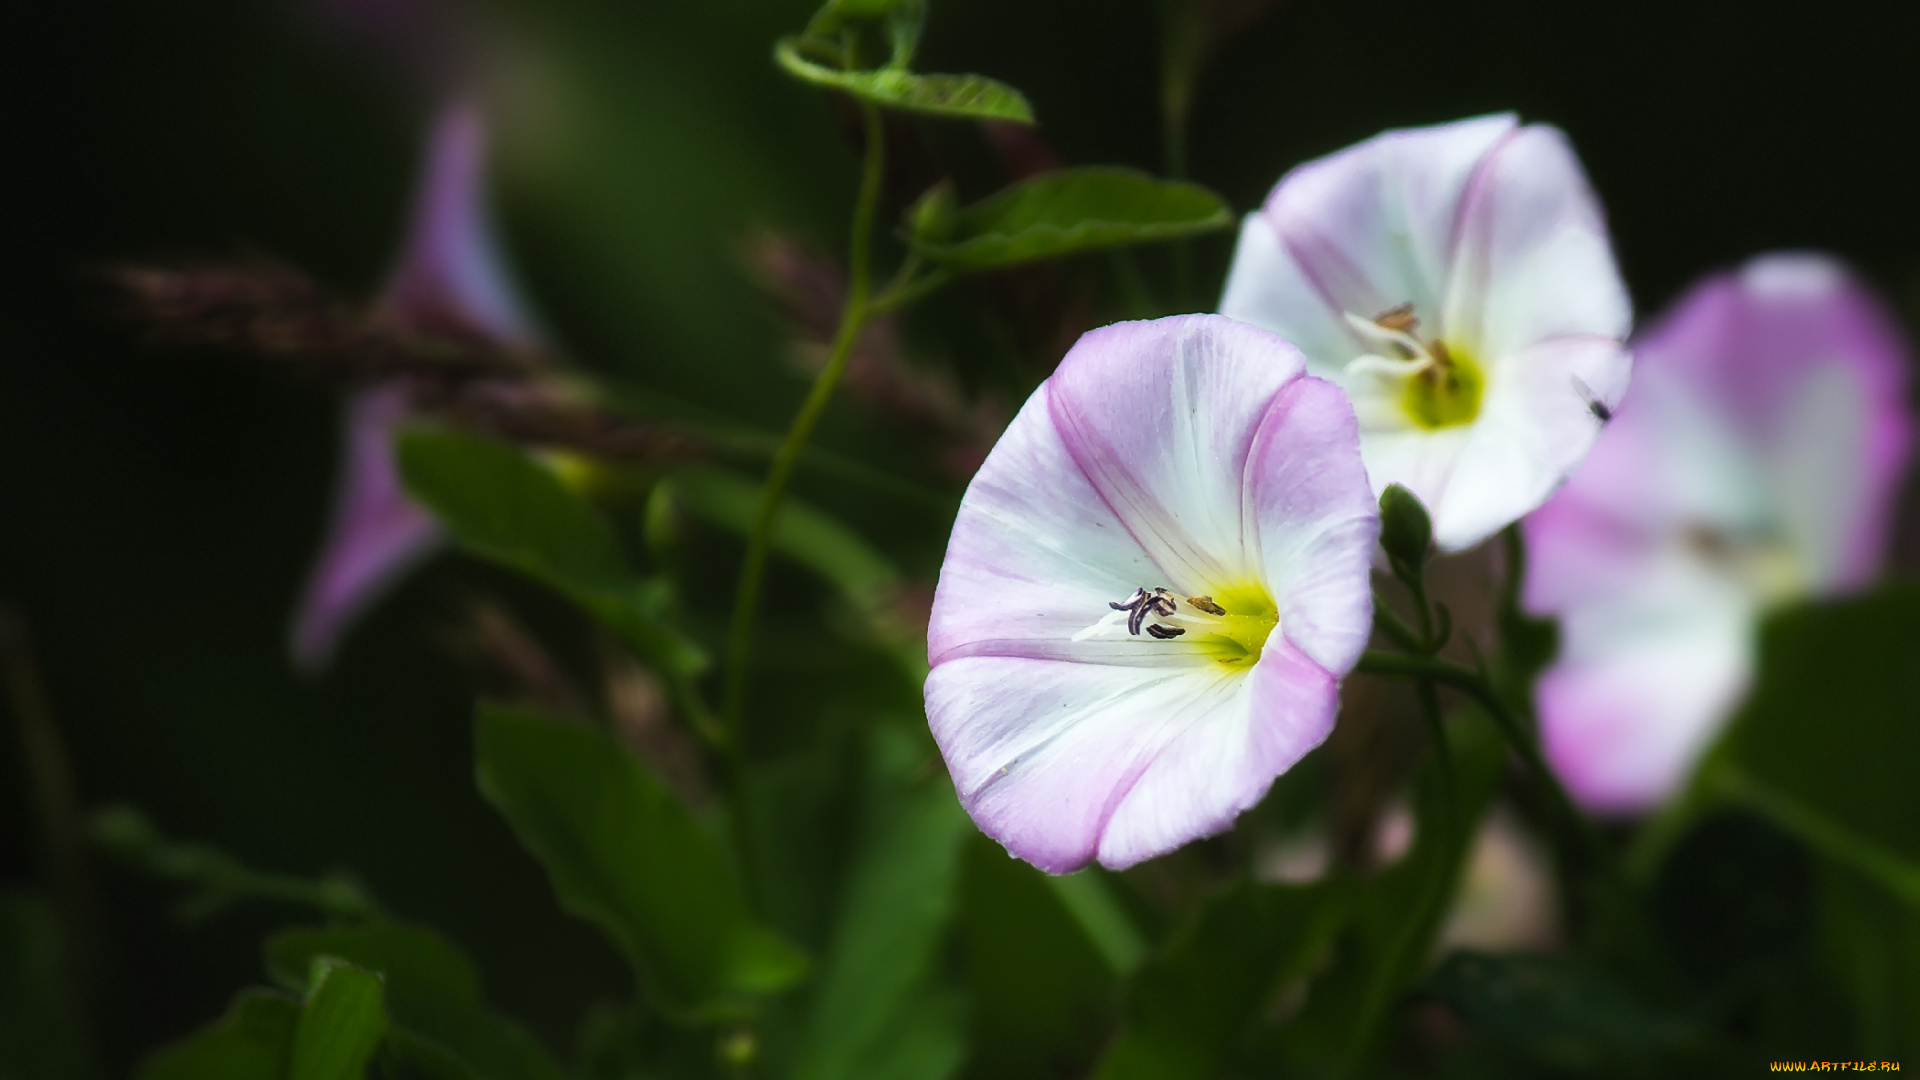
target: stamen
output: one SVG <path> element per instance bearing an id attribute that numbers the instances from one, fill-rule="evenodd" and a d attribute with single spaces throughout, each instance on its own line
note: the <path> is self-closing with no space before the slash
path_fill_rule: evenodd
<path id="1" fill-rule="evenodd" d="M 1375 317 L 1373 323 L 1387 329 L 1411 334 L 1418 328 L 1419 320 L 1414 313 L 1414 304 L 1409 301 L 1391 308 Z"/>
<path id="2" fill-rule="evenodd" d="M 1212 600 L 1211 596 L 1198 596 L 1187 598 L 1187 604 L 1205 613 L 1218 616 L 1225 616 L 1228 612 Z"/>
<path id="3" fill-rule="evenodd" d="M 1146 627 L 1147 632 L 1156 639 L 1167 640 L 1181 636 L 1187 631 L 1182 628 L 1172 628 L 1157 624 L 1151 624 Z"/>
<path id="4" fill-rule="evenodd" d="M 1348 312 L 1343 312 L 1343 317 L 1350 327 L 1362 337 L 1374 343 L 1390 345 L 1398 349 L 1409 359 L 1428 358 L 1429 354 L 1419 341 L 1408 332 L 1378 323 Z"/>
<path id="5" fill-rule="evenodd" d="M 1117 611 L 1130 611 L 1140 604 L 1147 595 L 1145 587 L 1137 588 L 1124 602 L 1110 602 L 1109 607 Z"/>

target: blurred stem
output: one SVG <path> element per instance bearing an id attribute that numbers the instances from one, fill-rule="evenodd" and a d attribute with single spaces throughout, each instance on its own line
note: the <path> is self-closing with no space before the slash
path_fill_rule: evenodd
<path id="1" fill-rule="evenodd" d="M 1613 862 L 1607 848 L 1588 820 L 1579 812 L 1518 715 L 1510 709 L 1484 674 L 1437 658 L 1370 652 L 1363 655 L 1354 670 L 1368 673 L 1412 678 L 1428 685 L 1443 685 L 1458 689 L 1484 708 L 1542 789 L 1564 829 L 1577 838 L 1595 864 L 1612 870 Z"/>
<path id="2" fill-rule="evenodd" d="M 849 362 L 861 331 L 875 312 L 868 299 L 871 233 L 879 202 L 884 160 L 883 128 L 877 107 L 862 103 L 866 141 L 862 180 L 854 211 L 848 252 L 849 280 L 845 307 L 829 356 L 795 418 L 783 443 L 775 453 L 750 534 L 738 581 L 730 631 L 720 731 L 729 753 L 738 759 L 741 719 L 744 707 L 759 598 L 781 502 L 799 457 L 820 419 Z"/>
<path id="3" fill-rule="evenodd" d="M 68 965 L 68 987 L 84 996 L 90 987 L 98 958 L 93 954 L 99 906 L 87 853 L 86 831 L 78 805 L 69 756 L 36 661 L 24 619 L 10 608 L 0 608 L 0 655 L 9 703 L 14 715 L 48 877 L 65 938 L 60 952 Z"/>

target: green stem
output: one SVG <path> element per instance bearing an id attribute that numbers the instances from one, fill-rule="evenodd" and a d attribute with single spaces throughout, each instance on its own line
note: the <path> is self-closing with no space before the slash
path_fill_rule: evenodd
<path id="1" fill-rule="evenodd" d="M 1577 837 L 1588 853 L 1600 866 L 1611 868 L 1612 862 L 1608 850 L 1588 820 L 1578 811 L 1519 717 L 1509 707 L 1481 673 L 1435 658 L 1370 652 L 1363 655 L 1354 670 L 1368 673 L 1412 678 L 1428 684 L 1450 686 L 1472 698 L 1485 709 L 1551 802 L 1554 814 L 1567 831 Z"/>
<path id="2" fill-rule="evenodd" d="M 827 362 L 815 380 L 786 437 L 775 454 L 753 524 L 739 578 L 729 636 L 728 660 L 721 718 L 721 734 L 737 757 L 759 598 L 781 501 L 797 462 L 847 366 L 860 333 L 874 312 L 869 303 L 869 251 L 873 224 L 879 201 L 884 160 L 883 130 L 877 107 L 863 104 L 866 138 L 864 171 L 854 213 L 849 246 L 849 282 L 845 308 Z"/>

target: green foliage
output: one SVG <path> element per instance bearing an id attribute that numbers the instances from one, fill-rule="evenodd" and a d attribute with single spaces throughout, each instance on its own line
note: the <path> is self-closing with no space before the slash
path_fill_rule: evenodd
<path id="1" fill-rule="evenodd" d="M 483 706 L 476 727 L 477 778 L 482 793 L 507 818 L 523 844 L 543 863 L 564 908 L 596 925 L 618 944 L 633 966 L 648 997 L 667 1013 L 688 1019 L 708 1018 L 749 1008 L 750 998 L 784 989 L 805 974 L 806 958 L 749 916 L 742 890 L 717 846 L 687 811 L 645 767 L 607 734 L 518 711 Z"/>
<path id="2" fill-rule="evenodd" d="M 829 948 L 823 958 L 796 1075 L 803 1078 L 870 1077 L 876 1080 L 933 1080 L 950 1075 L 961 1061 L 963 1029 L 957 996 L 935 979 L 936 952 L 948 933 L 955 909 L 962 843 L 970 824 L 936 763 L 930 742 L 891 725 L 875 726 L 869 740 L 869 773 L 861 833 Z"/>
<path id="3" fill-rule="evenodd" d="M 1303 976 L 1309 964 L 1318 957 L 1339 924 L 1342 892 L 1331 884 L 1300 886 L 1266 884 L 1242 880 L 1209 902 L 1130 983 L 1126 998 L 1124 1027 L 1094 1074 L 1100 1080 L 1154 1080 L 1161 1077 L 1204 1077 L 1217 1075 L 1280 990 Z"/>
<path id="4" fill-rule="evenodd" d="M 969 272 L 1125 245 L 1177 239 L 1220 230 L 1234 223 L 1230 210 L 1221 198 L 1198 184 L 1158 179 L 1136 170 L 1114 167 L 1084 167 L 1048 172 L 1013 185 L 965 208 L 954 206 L 951 188 L 936 186 L 908 211 L 907 226 L 915 251 L 952 271 Z"/>
<path id="5" fill-rule="evenodd" d="M 344 874 L 334 873 L 312 880 L 254 870 L 224 852 L 207 844 L 175 842 L 163 836 L 136 807 L 117 805 L 102 808 L 92 816 L 93 841 L 105 852 L 153 875 L 191 886 L 196 890 L 180 902 L 175 914 L 186 922 L 208 918 L 245 899 L 266 900 L 309 907 L 329 916 L 363 919 L 381 914 L 381 907 L 359 882 Z"/>
<path id="6" fill-rule="evenodd" d="M 1417 778 L 1414 792 L 1415 838 L 1410 850 L 1393 865 L 1364 881 L 1354 882 L 1340 902 L 1346 913 L 1330 966 L 1308 986 L 1305 1005 L 1297 1018 L 1255 1052 L 1269 1067 L 1303 1075 L 1350 1075 L 1381 1053 L 1380 1033 L 1395 1007 L 1429 962 L 1434 942 L 1459 885 L 1465 852 L 1492 798 L 1507 751 L 1484 716 L 1471 711 L 1451 721 L 1448 754 L 1429 757 Z"/>
<path id="7" fill-rule="evenodd" d="M 1119 979 L 1109 960 L 1041 872 L 1008 856 L 999 846 L 976 834 L 966 846 L 962 894 L 971 1013 L 967 1077 L 999 1080 L 1076 1075 L 1092 1064 L 1113 1023 L 1119 998 Z"/>
<path id="8" fill-rule="evenodd" d="M 478 975 L 458 948 L 432 929 L 390 922 L 294 929 L 276 934 L 266 945 L 267 968 L 276 981 L 295 990 L 305 985 L 305 975 L 320 958 L 337 957 L 382 976 L 391 1024 L 388 1039 L 395 1056 L 434 1075 L 485 1080 L 561 1080 L 564 1074 L 544 1048 L 520 1025 L 496 1013 L 482 1000 Z"/>
<path id="9" fill-rule="evenodd" d="M 48 1080 L 80 1080 L 97 1074 L 83 1023 L 78 1011 L 78 987 L 73 986 L 71 945 L 52 907 L 41 898 L 26 892 L 0 891 L 0 1077 L 44 1078 Z"/>
<path id="10" fill-rule="evenodd" d="M 334 958 L 323 957 L 313 960 L 306 998 L 292 1035 L 286 1074 L 287 1080 L 360 1080 L 385 1031 L 384 987 L 378 975 Z"/>
<path id="11" fill-rule="evenodd" d="M 951 118 L 1006 121 L 1025 124 L 1034 123 L 1032 109 L 1017 89 L 979 75 L 917 74 L 893 67 L 870 70 L 844 70 L 814 61 L 804 54 L 811 44 L 804 38 L 787 38 L 776 44 L 775 58 L 780 67 L 795 77 L 810 84 L 838 90 L 876 106 Z"/>
<path id="12" fill-rule="evenodd" d="M 1920 585 L 1901 584 L 1858 599 L 1796 608 L 1769 621 L 1763 631 L 1759 679 L 1748 702 L 1701 776 L 1705 789 L 1763 812 L 1818 850 L 1872 877 L 1909 904 L 1920 908 L 1920 788 L 1910 781 L 1920 755 L 1920 615 Z"/>
<path id="13" fill-rule="evenodd" d="M 283 1080 L 296 1028 L 304 1014 L 300 1001 L 273 991 L 249 990 L 238 995 L 224 1018 L 156 1054 L 140 1071 L 138 1080 Z"/>
<path id="14" fill-rule="evenodd" d="M 1464 951 L 1451 954 L 1423 984 L 1423 989 L 1449 1006 L 1455 1015 L 1476 1030 L 1513 1045 L 1545 1063 L 1579 1070 L 1618 1069 L 1644 1070 L 1653 1059 L 1683 1047 L 1694 1035 L 1687 1020 L 1652 1009 L 1615 981 L 1575 960 L 1547 956 L 1495 955 Z"/>
<path id="15" fill-rule="evenodd" d="M 481 556 L 520 571 L 555 588 L 620 634 L 668 677 L 697 675 L 707 665 L 703 651 L 665 624 L 666 597 L 662 583 L 642 581 L 627 568 L 612 529 L 596 511 L 567 488 L 556 475 L 520 450 L 483 438 L 431 429 L 405 431 L 398 441 L 399 468 L 411 496 L 433 512 L 463 546 Z"/>
<path id="16" fill-rule="evenodd" d="M 902 579 L 893 562 L 847 525 L 798 499 L 784 498 L 774 526 L 772 549 L 832 583 L 862 614 L 871 614 L 881 607 Z M 761 495 L 762 485 L 732 473 L 711 469 L 685 471 L 666 483 L 677 503 L 695 516 L 744 536 L 749 532 Z"/>

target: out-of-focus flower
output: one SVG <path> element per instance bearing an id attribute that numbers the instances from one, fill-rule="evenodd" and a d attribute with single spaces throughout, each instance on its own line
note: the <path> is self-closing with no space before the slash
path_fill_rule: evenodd
<path id="1" fill-rule="evenodd" d="M 1879 571 L 1912 432 L 1904 395 L 1905 346 L 1875 300 L 1834 261 L 1813 255 L 1771 255 L 1699 284 L 1658 327 L 1638 341 L 1635 384 L 1592 456 L 1564 491 L 1525 523 L 1531 556 L 1525 599 L 1533 610 L 1561 617 L 1562 657 L 1538 684 L 1538 699 L 1547 753 L 1575 796 L 1593 810 L 1618 813 L 1642 810 L 1674 791 L 1750 683 L 1758 616 L 1781 602 L 1857 589 Z"/>
<path id="2" fill-rule="evenodd" d="M 426 163 L 416 196 L 406 245 L 385 290 L 377 316 L 403 330 L 445 330 L 484 337 L 510 349 L 531 348 L 534 340 L 529 320 L 505 280 L 488 227 L 483 198 L 484 126 L 478 107 L 463 100 L 444 109 L 433 130 Z M 313 670 L 326 665 L 347 625 L 400 575 L 433 548 L 441 537 L 435 521 L 407 499 L 396 471 L 391 444 L 394 429 L 410 415 L 408 380 L 396 380 L 358 393 L 348 404 L 343 449 L 343 470 L 330 529 L 292 628 L 292 653 L 300 666 Z"/>
<path id="3" fill-rule="evenodd" d="M 1432 514 L 1436 542 L 1445 552 L 1468 548 L 1542 504 L 1587 454 L 1597 433 L 1590 404 L 1611 405 L 1625 389 L 1631 359 L 1622 341 L 1631 323 L 1630 302 L 1615 266 L 1600 209 L 1570 145 L 1558 130 L 1500 115 L 1426 128 L 1391 131 L 1288 172 L 1261 209 L 1246 219 L 1221 304 L 1222 313 L 1276 331 L 1305 353 L 1311 371 L 1340 383 L 1352 396 L 1360 422 L 1364 459 L 1376 492 L 1398 482 L 1417 494 Z"/>
<path id="4" fill-rule="evenodd" d="M 1369 564 L 1380 523 L 1361 463 L 1352 408 L 1337 387 L 1306 376 L 1299 352 L 1271 334 L 1215 315 L 1114 325 L 1085 334 L 1025 405 L 975 477 L 962 502 L 939 582 L 929 629 L 928 716 L 962 802 L 982 829 L 1016 855 L 1049 872 L 1070 872 L 1093 859 L 1121 868 L 1224 829 L 1332 729 L 1339 679 L 1356 663 L 1370 629 Z"/>

